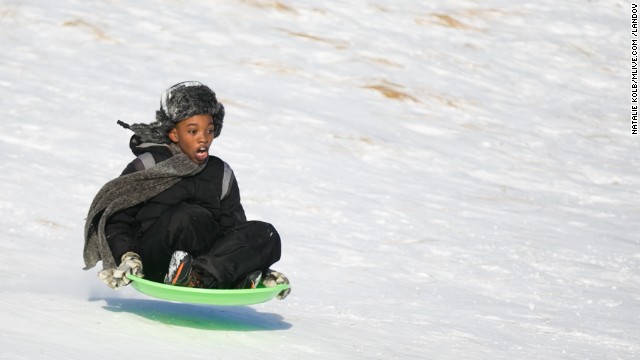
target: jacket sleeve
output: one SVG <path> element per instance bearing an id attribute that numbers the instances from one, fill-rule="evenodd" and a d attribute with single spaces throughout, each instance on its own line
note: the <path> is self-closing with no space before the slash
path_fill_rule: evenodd
<path id="1" fill-rule="evenodd" d="M 116 213 L 107 220 L 105 231 L 107 242 L 116 261 L 117 266 L 120 264 L 122 255 L 127 252 L 134 250 L 134 241 L 135 237 L 133 231 L 133 223 L 139 207 L 131 207 Z"/>
<path id="2" fill-rule="evenodd" d="M 221 214 L 220 224 L 222 233 L 225 234 L 236 224 L 247 221 L 243 207 L 241 203 L 239 187 L 234 174 L 230 167 L 225 162 L 225 174 L 223 178 L 223 185 L 220 204 Z"/>
<path id="3" fill-rule="evenodd" d="M 106 221 L 105 231 L 106 239 L 117 265 L 120 264 L 122 255 L 127 252 L 134 250 L 135 235 L 133 229 L 133 225 L 140 206 L 134 206 L 115 213 Z M 120 176 L 135 172 L 141 169 L 140 159 L 136 158 L 135 160 L 128 164 Z"/>

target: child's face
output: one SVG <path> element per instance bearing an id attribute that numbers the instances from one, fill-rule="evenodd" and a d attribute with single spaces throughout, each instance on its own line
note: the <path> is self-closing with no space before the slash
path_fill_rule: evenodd
<path id="1" fill-rule="evenodd" d="M 179 122 L 169 133 L 169 138 L 178 145 L 181 150 L 195 163 L 202 164 L 208 159 L 210 146 L 214 138 L 214 128 L 212 116 L 203 114 L 193 116 Z"/>

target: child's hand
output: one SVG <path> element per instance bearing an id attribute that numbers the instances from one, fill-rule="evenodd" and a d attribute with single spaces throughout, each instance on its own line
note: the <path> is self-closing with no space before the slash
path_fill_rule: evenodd
<path id="1" fill-rule="evenodd" d="M 269 269 L 265 272 L 263 277 L 262 284 L 266 287 L 274 287 L 281 284 L 290 284 L 290 283 L 286 276 L 280 272 Z M 282 300 L 288 296 L 291 291 L 291 287 L 279 293 L 276 297 L 277 299 Z"/>
<path id="2" fill-rule="evenodd" d="M 98 277 L 110 287 L 114 289 L 127 285 L 132 281 L 126 277 L 127 274 L 131 274 L 140 277 L 144 277 L 142 270 L 142 263 L 138 254 L 131 252 L 127 252 L 122 257 L 121 265 L 114 269 L 106 269 L 102 270 L 98 273 Z"/>

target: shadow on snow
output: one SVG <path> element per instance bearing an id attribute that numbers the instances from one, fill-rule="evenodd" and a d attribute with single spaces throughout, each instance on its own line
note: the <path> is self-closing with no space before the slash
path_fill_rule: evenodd
<path id="1" fill-rule="evenodd" d="M 154 300 L 142 299 L 116 298 L 92 297 L 88 301 L 105 301 L 104 309 L 114 312 L 135 314 L 144 318 L 166 324 L 206 330 L 249 331 L 285 330 L 291 328 L 292 325 L 284 321 L 281 315 L 270 313 L 261 313 L 248 306 L 219 306 L 201 305 Z"/>

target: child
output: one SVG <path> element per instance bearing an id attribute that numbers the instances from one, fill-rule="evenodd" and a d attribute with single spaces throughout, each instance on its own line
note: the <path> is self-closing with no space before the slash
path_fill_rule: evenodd
<path id="1" fill-rule="evenodd" d="M 85 227 L 85 246 L 84 250 L 85 270 L 93 267 L 102 259 L 104 269 L 99 272 L 100 279 L 113 289 L 130 283 L 125 274 L 144 276 L 149 280 L 182 286 L 209 288 L 253 288 L 261 281 L 266 287 L 289 282 L 283 274 L 268 269 L 271 265 L 280 259 L 281 247 L 279 234 L 271 224 L 259 221 L 247 221 L 240 199 L 239 189 L 233 172 L 227 163 L 209 153 L 212 142 L 221 133 L 225 111 L 210 88 L 196 81 L 177 83 L 162 94 L 160 108 L 156 113 L 156 121 L 150 124 L 118 124 L 135 132 L 130 141 L 130 148 L 137 157 L 127 166 L 119 177 L 104 185 L 95 198 L 90 208 Z M 289 292 L 285 291 L 278 298 L 285 298 Z"/>

